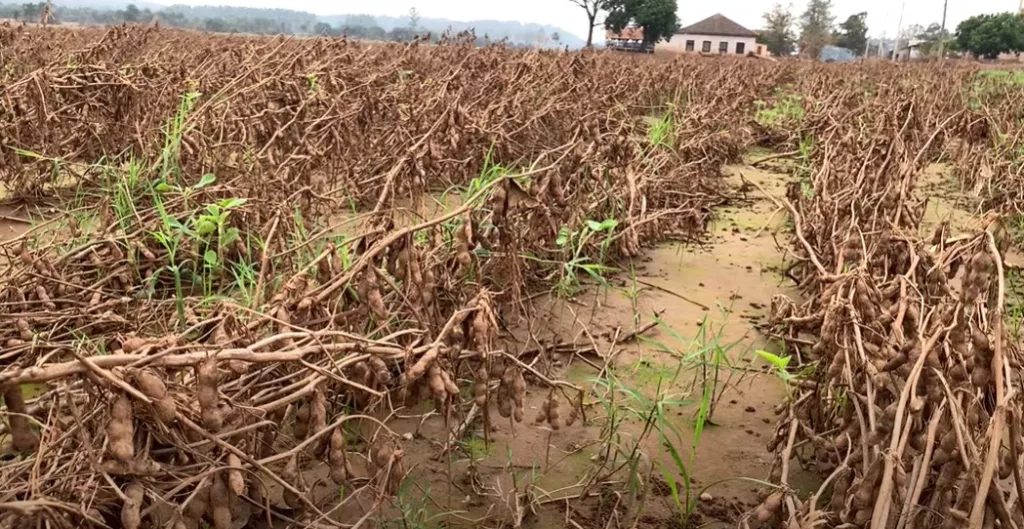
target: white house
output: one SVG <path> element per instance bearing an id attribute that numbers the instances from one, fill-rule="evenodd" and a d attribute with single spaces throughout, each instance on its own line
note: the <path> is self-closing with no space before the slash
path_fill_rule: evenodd
<path id="1" fill-rule="evenodd" d="M 740 25 L 721 14 L 717 14 L 689 26 L 679 29 L 673 37 L 667 42 L 661 42 L 656 45 L 656 51 L 713 53 L 722 54 L 745 55 L 752 54 L 758 55 L 768 55 L 764 46 L 756 43 L 756 33 Z"/>
<path id="2" fill-rule="evenodd" d="M 910 39 L 899 43 L 895 56 L 895 60 L 902 61 L 916 60 L 922 58 L 921 45 L 925 42 L 920 39 Z"/>

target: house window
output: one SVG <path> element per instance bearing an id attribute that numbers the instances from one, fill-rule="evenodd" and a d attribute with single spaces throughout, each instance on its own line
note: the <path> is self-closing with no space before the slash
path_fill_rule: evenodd
<path id="1" fill-rule="evenodd" d="M 745 53 L 745 43 L 741 42 L 737 42 L 736 45 L 736 53 L 742 55 Z"/>
<path id="2" fill-rule="evenodd" d="M 707 53 L 711 52 L 712 41 L 703 41 L 702 46 L 702 52 Z"/>
<path id="3" fill-rule="evenodd" d="M 685 44 L 685 51 L 689 52 L 693 52 L 694 50 L 695 45 L 695 41 L 693 40 L 687 40 Z"/>
<path id="4" fill-rule="evenodd" d="M 728 42 L 722 40 L 719 44 L 719 50 L 718 50 L 720 54 L 726 54 L 728 51 Z"/>

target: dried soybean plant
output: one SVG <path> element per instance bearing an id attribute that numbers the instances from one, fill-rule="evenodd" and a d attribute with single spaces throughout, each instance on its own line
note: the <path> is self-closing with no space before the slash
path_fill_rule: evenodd
<path id="1" fill-rule="evenodd" d="M 743 119 L 757 94 L 771 87 L 779 75 L 753 61 L 689 62 L 667 77 L 656 61 L 636 63 L 611 55 L 522 52 L 497 47 L 368 45 L 344 40 L 229 37 L 132 27 L 66 32 L 1 27 L 0 38 L 16 67 L 2 73 L 0 132 L 10 143 L 0 148 L 0 180 L 21 199 L 43 194 L 63 212 L 3 245 L 0 369 L 12 455 L 0 467 L 0 508 L 20 523 L 63 527 L 104 525 L 194 527 L 317 523 L 335 525 L 332 508 L 372 516 L 397 492 L 410 467 L 401 442 L 382 421 L 392 409 L 429 399 L 452 426 L 472 419 L 473 404 L 489 432 L 491 406 L 516 429 L 526 415 L 527 373 L 503 348 L 503 312 L 530 292 L 553 286 L 550 266 L 562 256 L 553 243 L 563 227 L 573 231 L 594 218 L 617 218 L 620 227 L 605 246 L 594 240 L 579 250 L 591 256 L 636 255 L 642 244 L 664 237 L 698 237 L 717 198 L 719 165 L 739 155 L 747 137 Z M 545 420 L 552 430 L 569 428 L 578 418 L 581 396 L 568 410 L 553 390 L 546 401 Z M 644 117 L 662 111 L 672 123 L 670 139 L 650 147 Z M 433 214 L 424 205 L 445 188 L 459 197 L 457 205 Z M 317 467 L 350 494 L 325 500 Z M 600 91 L 608 77 L 631 80 Z M 684 91 L 687 105 L 663 106 Z M 472 399 L 463 400 L 461 382 L 471 385 Z"/>
<path id="2" fill-rule="evenodd" d="M 1024 94 L 1024 86 L 1018 73 L 1013 71 L 981 69 L 966 73 L 961 96 L 965 110 L 964 116 L 956 123 L 955 136 L 950 142 L 947 149 L 959 192 L 978 202 L 985 211 L 994 209 L 1007 214 L 1009 227 L 1020 245 L 1020 219 L 1024 213 L 1024 129 L 1021 125 L 1020 99 Z"/>
<path id="3" fill-rule="evenodd" d="M 943 222 L 930 235 L 921 236 L 923 201 L 913 195 L 916 179 L 924 164 L 937 158 L 950 127 L 962 115 L 950 93 L 954 76 L 938 73 L 924 78 L 930 89 L 909 94 L 850 75 L 841 84 L 826 71 L 806 78 L 809 110 L 802 132 L 815 138 L 812 181 L 791 186 L 785 202 L 794 223 L 792 275 L 799 281 L 807 300 L 799 304 L 780 295 L 773 304 L 773 323 L 785 337 L 813 336 L 812 348 L 791 342 L 796 357 L 814 368 L 792 383 L 796 391 L 790 401 L 776 408 L 781 418 L 768 447 L 778 455 L 773 478 L 779 486 L 744 522 L 749 526 L 784 524 L 789 527 L 1021 527 L 1021 521 L 1020 348 L 1008 338 L 1004 324 L 1005 256 L 1010 243 L 999 217 L 986 217 L 975 229 L 957 235 Z M 793 494 L 790 480 L 795 463 L 810 467 L 826 479 L 806 501 Z M 877 91 L 866 101 L 859 81 Z M 874 75 L 900 76 L 906 74 L 883 68 Z"/>

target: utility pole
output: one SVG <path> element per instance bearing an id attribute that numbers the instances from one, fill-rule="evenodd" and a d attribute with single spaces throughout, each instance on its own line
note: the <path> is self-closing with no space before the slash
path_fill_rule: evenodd
<path id="1" fill-rule="evenodd" d="M 945 33 L 947 16 L 948 0 L 945 0 L 944 3 L 942 19 L 941 28 L 942 33 Z M 1021 0 L 1022 9 L 1024 7 L 1024 0 Z"/>
<path id="2" fill-rule="evenodd" d="M 891 58 L 895 62 L 901 34 L 902 30 L 902 22 L 904 15 L 905 10 L 906 0 L 902 2 L 900 17 L 898 23 L 898 28 L 895 41 L 894 47 Z"/>
<path id="3" fill-rule="evenodd" d="M 948 0 L 945 0 L 944 3 L 942 21 L 940 33 L 939 58 L 944 60 L 944 51 L 945 43 L 947 11 L 948 5 Z M 1024 8 L 1024 0 L 1021 0 L 1022 6 Z"/>

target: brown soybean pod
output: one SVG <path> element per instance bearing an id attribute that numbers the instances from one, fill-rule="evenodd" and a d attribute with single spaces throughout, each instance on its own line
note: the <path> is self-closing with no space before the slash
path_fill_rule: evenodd
<path id="1" fill-rule="evenodd" d="M 133 459 L 134 455 L 133 437 L 134 433 L 132 411 L 132 406 L 128 396 L 122 393 L 118 393 L 111 406 L 110 417 L 107 428 L 109 453 L 116 459 L 128 464 Z"/>
<path id="2" fill-rule="evenodd" d="M 20 386 L 10 386 L 4 389 L 4 401 L 8 410 L 7 416 L 14 449 L 19 452 L 27 452 L 34 451 L 38 444 L 38 439 L 32 430 L 26 412 L 26 407 Z"/>
<path id="3" fill-rule="evenodd" d="M 210 489 L 210 498 L 209 502 L 214 529 L 231 529 L 231 491 L 223 476 L 224 472 L 214 473 L 213 483 Z"/>
<path id="4" fill-rule="evenodd" d="M 126 486 L 124 493 L 127 498 L 123 503 L 120 517 L 123 529 L 138 529 L 141 523 L 141 518 L 140 511 L 144 495 L 144 489 L 138 482 L 133 482 Z"/>

